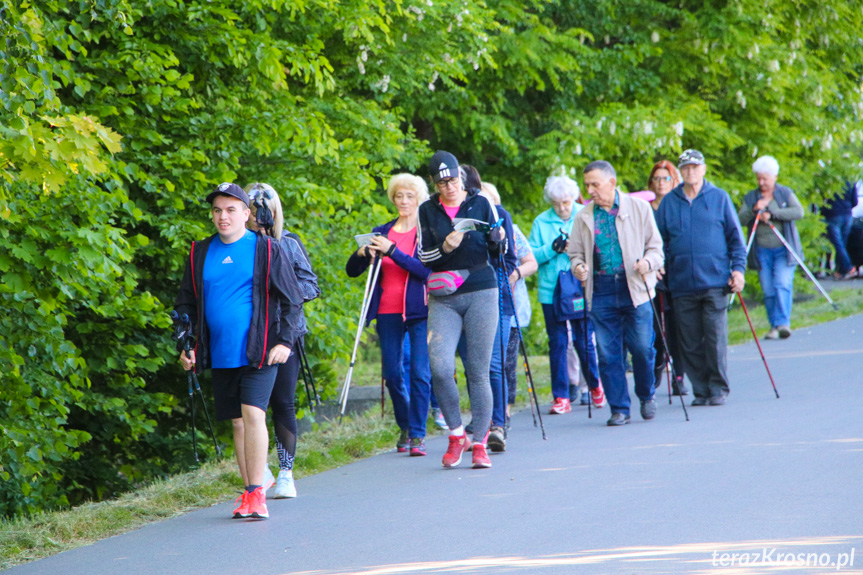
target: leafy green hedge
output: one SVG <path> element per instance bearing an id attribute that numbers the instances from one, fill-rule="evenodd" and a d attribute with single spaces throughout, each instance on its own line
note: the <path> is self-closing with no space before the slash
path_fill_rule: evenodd
<path id="1" fill-rule="evenodd" d="M 614 161 L 626 190 L 642 189 L 651 163 L 692 146 L 704 150 L 710 164 L 709 177 L 737 196 L 754 185 L 748 168 L 756 154 L 771 153 L 784 167 L 779 180 L 796 188 L 805 202 L 819 202 L 860 166 L 861 12 L 846 2 L 738 0 L 719 4 L 649 0 L 489 0 L 485 2 L 426 0 L 272 0 L 44 1 L 5 3 L 0 10 L 0 219 L 0 515 L 24 514 L 105 497 L 190 465 L 184 379 L 168 336 L 168 315 L 189 241 L 212 233 L 202 198 L 219 181 L 269 181 L 282 195 L 289 227 L 305 238 L 325 293 L 309 307 L 309 355 L 327 394 L 334 394 L 350 348 L 363 286 L 341 273 L 354 234 L 391 217 L 382 185 L 391 172 L 403 170 L 422 172 L 433 149 L 448 149 L 497 184 L 524 231 L 542 208 L 541 185 L 550 172 L 572 172 L 597 157 Z M 814 218 L 802 225 L 808 249 L 817 251 L 821 229 Z M 540 328 L 529 338 L 532 346 L 543 345 Z"/>

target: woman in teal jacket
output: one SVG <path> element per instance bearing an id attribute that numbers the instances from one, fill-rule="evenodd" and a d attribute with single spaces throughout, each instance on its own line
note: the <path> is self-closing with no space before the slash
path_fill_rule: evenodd
<path id="1" fill-rule="evenodd" d="M 553 296 L 560 272 L 569 270 L 570 262 L 566 252 L 569 233 L 572 227 L 575 214 L 583 207 L 575 202 L 579 194 L 578 183 L 565 176 L 548 178 L 544 190 L 544 198 L 552 207 L 535 218 L 528 241 L 539 265 L 539 285 L 538 300 L 542 306 L 549 342 L 549 353 L 554 401 L 550 413 L 563 414 L 571 411 L 567 365 L 567 321 L 557 321 L 553 306 Z M 593 328 L 588 319 L 572 320 L 573 342 L 594 403 L 598 408 L 605 404 L 605 397 L 599 380 L 595 348 L 593 341 Z M 585 342 L 585 322 L 587 322 L 588 336 Z"/>

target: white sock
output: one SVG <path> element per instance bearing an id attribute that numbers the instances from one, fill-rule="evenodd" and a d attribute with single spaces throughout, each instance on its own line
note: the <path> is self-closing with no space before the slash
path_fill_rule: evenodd
<path id="1" fill-rule="evenodd" d="M 460 436 L 464 436 L 465 434 L 465 429 L 463 425 L 460 425 L 460 426 L 452 430 L 451 435 Z"/>

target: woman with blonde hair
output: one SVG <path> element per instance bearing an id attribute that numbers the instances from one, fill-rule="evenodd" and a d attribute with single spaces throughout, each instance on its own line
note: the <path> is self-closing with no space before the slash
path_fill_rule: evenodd
<path id="1" fill-rule="evenodd" d="M 279 196 L 272 186 L 264 183 L 253 183 L 245 187 L 250 199 L 251 215 L 246 227 L 279 240 L 279 245 L 292 265 L 305 301 L 311 301 L 320 295 L 317 278 L 312 269 L 305 248 L 297 235 L 284 230 L 283 212 Z M 274 498 L 292 498 L 297 496 L 292 472 L 297 442 L 298 429 L 294 404 L 300 365 L 299 355 L 296 351 L 303 341 L 300 337 L 299 346 L 292 346 L 292 351 L 286 363 L 279 366 L 270 400 L 276 437 L 280 472 L 275 480 L 276 486 Z M 268 466 L 265 475 L 265 489 L 274 480 Z M 301 309 L 300 323 L 303 333 L 307 332 L 305 317 Z"/>
<path id="2" fill-rule="evenodd" d="M 366 321 L 367 326 L 375 319 L 381 348 L 382 374 L 388 388 L 400 434 L 397 444 L 397 452 L 410 452 L 410 456 L 423 456 L 427 454 L 424 442 L 431 390 L 431 377 L 427 340 L 427 323 L 426 280 L 430 272 L 418 259 L 418 208 L 428 197 L 428 190 L 424 180 L 411 174 L 404 173 L 392 176 L 387 187 L 387 194 L 398 213 L 398 217 L 373 229 L 374 236 L 369 243 L 352 253 L 346 265 L 347 276 L 357 277 L 367 270 L 375 258 L 381 258 L 379 277 L 372 294 Z M 410 364 L 409 391 L 405 389 L 403 365 L 405 333 L 410 340 Z"/>

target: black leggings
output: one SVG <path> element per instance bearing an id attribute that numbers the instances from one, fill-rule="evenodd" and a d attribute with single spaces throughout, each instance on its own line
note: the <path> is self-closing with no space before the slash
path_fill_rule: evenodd
<path id="1" fill-rule="evenodd" d="M 295 407 L 295 397 L 300 365 L 299 354 L 293 349 L 287 362 L 279 366 L 270 401 L 270 406 L 273 412 L 273 423 L 276 435 L 280 469 L 291 470 L 296 451 L 298 428 Z"/>

